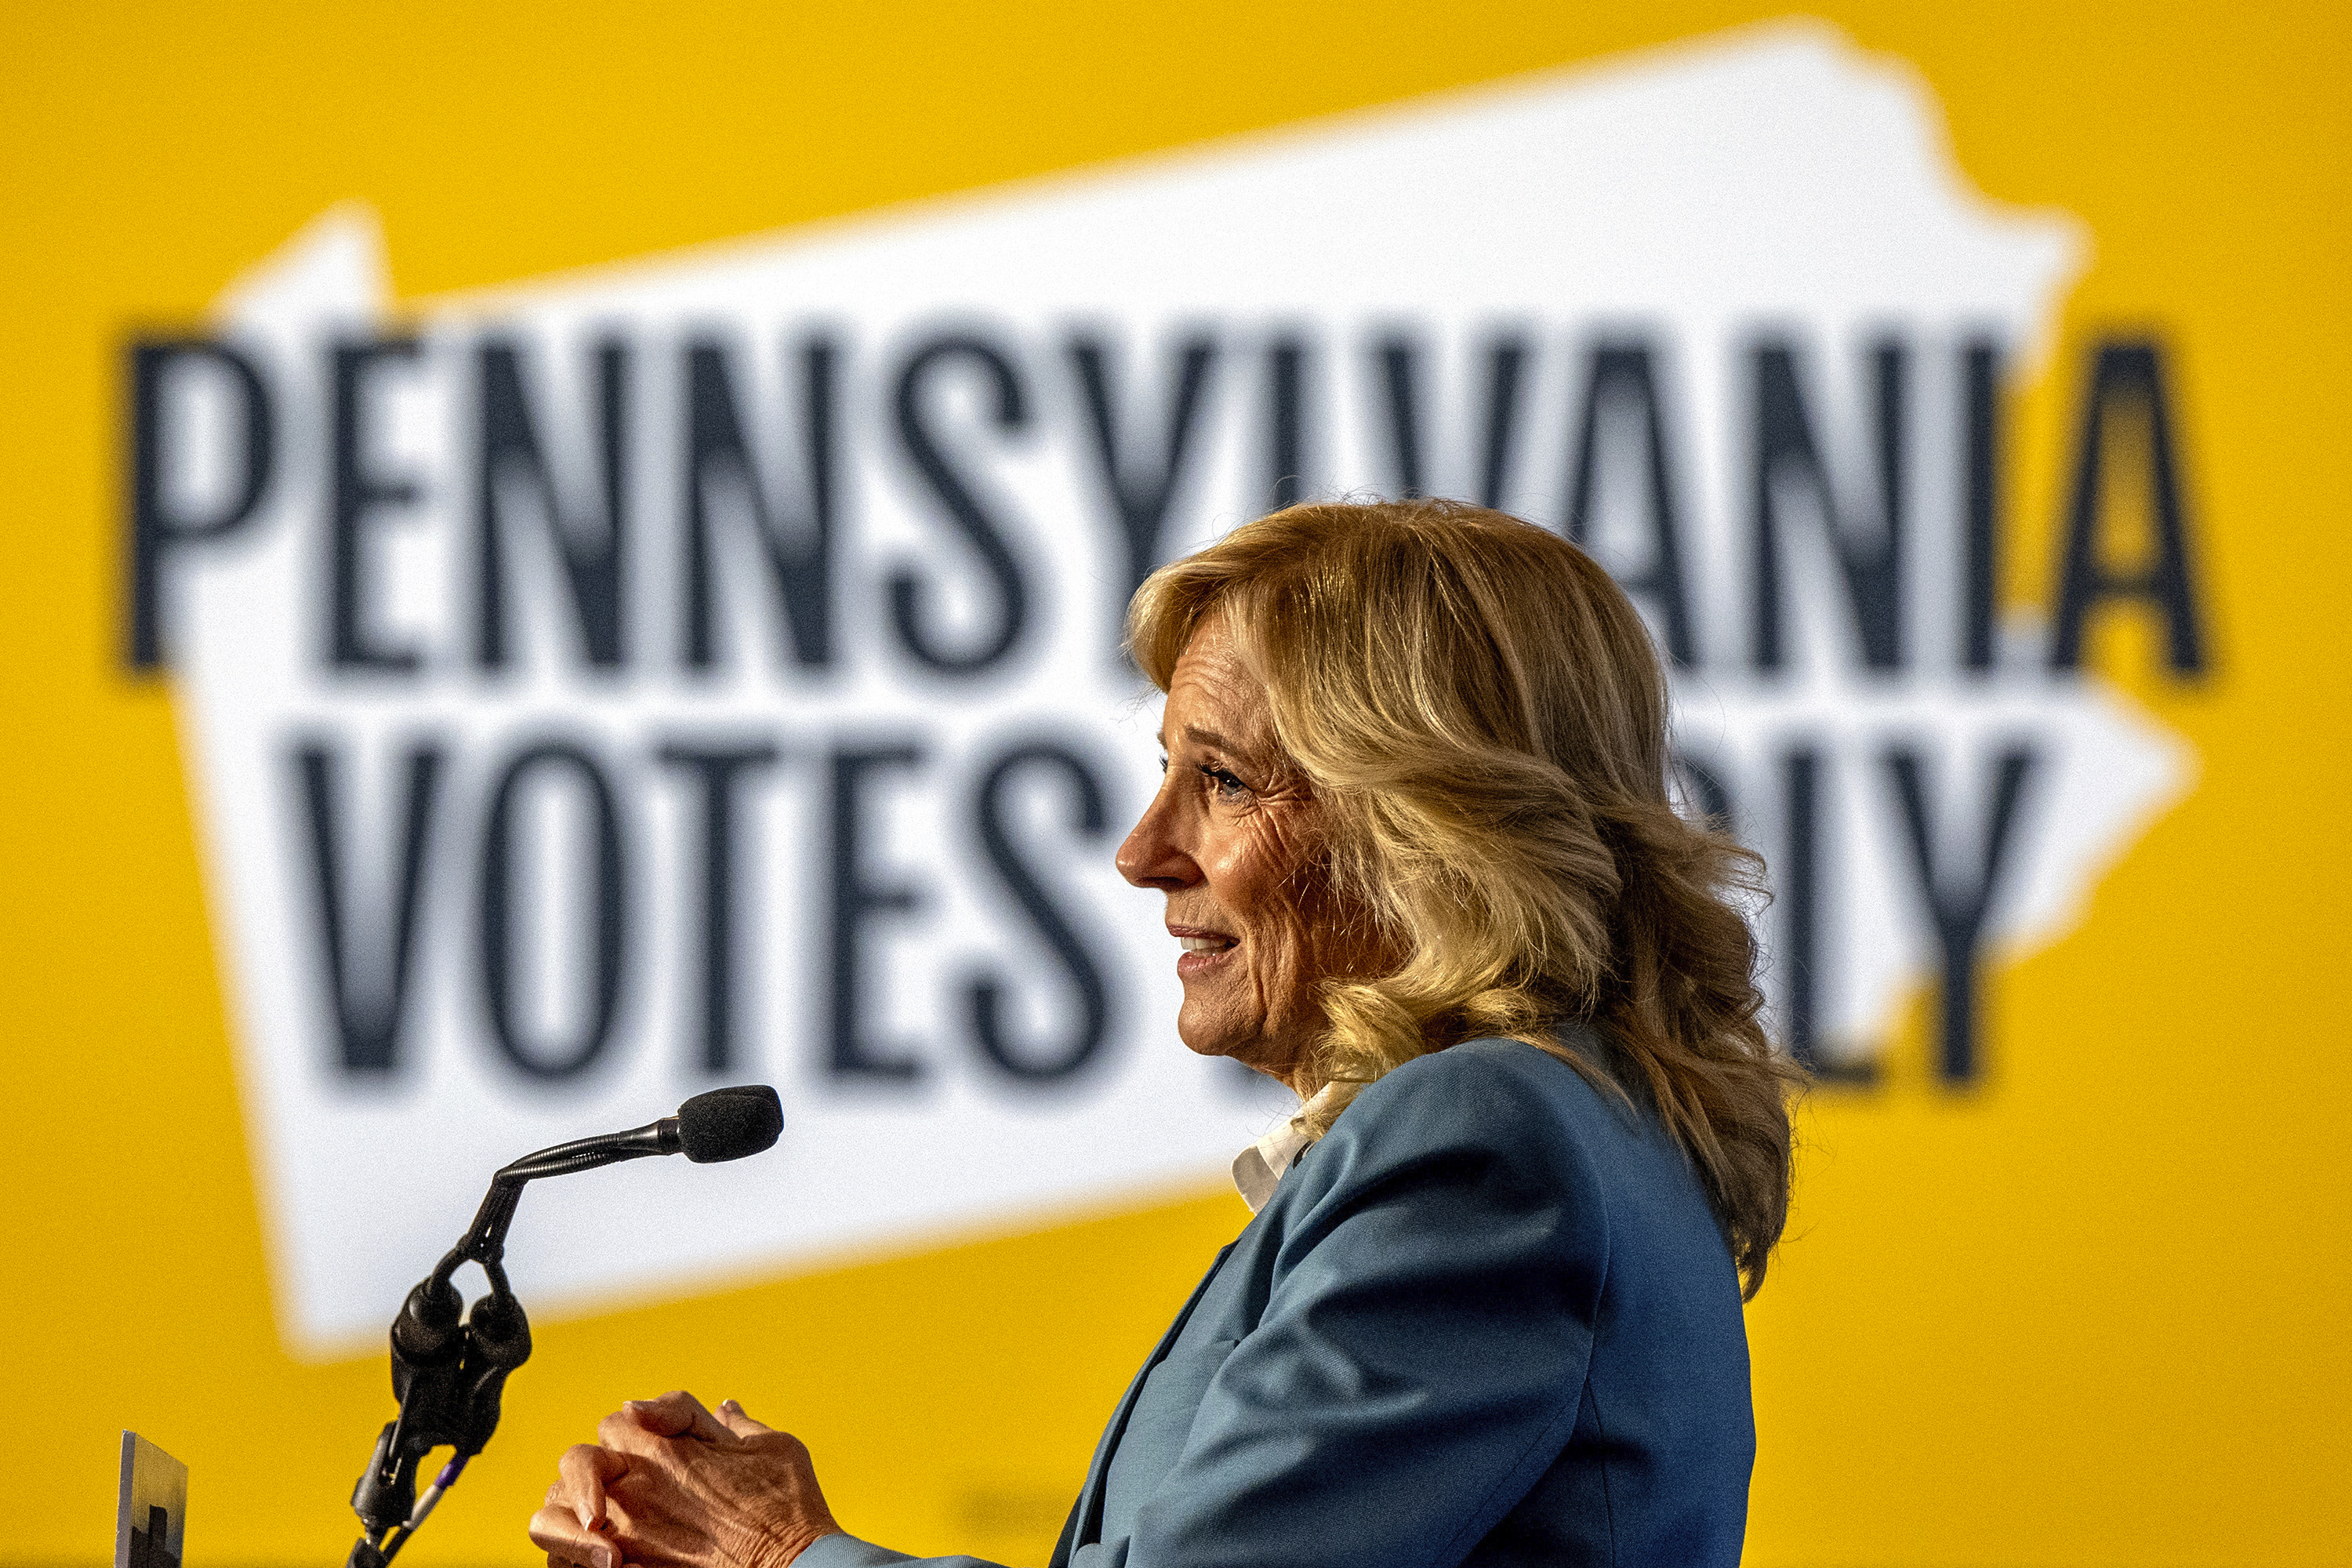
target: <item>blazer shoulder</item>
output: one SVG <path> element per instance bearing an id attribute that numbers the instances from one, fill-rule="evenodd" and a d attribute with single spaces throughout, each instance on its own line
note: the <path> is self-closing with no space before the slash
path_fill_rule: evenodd
<path id="1" fill-rule="evenodd" d="M 1561 1057 L 1516 1038 L 1486 1037 L 1465 1041 L 1403 1063 L 1364 1089 L 1332 1130 L 1361 1113 L 1359 1123 L 1420 1123 L 1474 1135 L 1481 1130 L 1514 1141 L 1548 1135 L 1577 1141 L 1587 1132 L 1586 1123 L 1601 1112 L 1622 1121 L 1635 1115 L 1630 1101 L 1611 1094 Z M 1594 1061 L 1594 1070 L 1606 1076 L 1596 1049 L 1576 1042 L 1567 1047 Z"/>
<path id="2" fill-rule="evenodd" d="M 1600 1181 L 1591 1151 L 1593 1118 L 1608 1113 L 1601 1094 L 1574 1067 L 1535 1047 L 1513 1039 L 1484 1038 L 1461 1043 L 1402 1064 L 1360 1092 L 1300 1163 L 1301 1186 L 1326 1192 L 1384 1180 L 1431 1163 L 1456 1163 L 1465 1159 L 1497 1162 L 1556 1186 L 1591 1188 Z"/>

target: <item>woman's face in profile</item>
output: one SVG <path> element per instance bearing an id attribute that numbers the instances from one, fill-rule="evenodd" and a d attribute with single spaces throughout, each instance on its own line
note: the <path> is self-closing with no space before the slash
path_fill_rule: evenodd
<path id="1" fill-rule="evenodd" d="M 1167 928 L 1182 945 L 1176 967 L 1184 990 L 1178 1034 L 1193 1053 L 1231 1057 L 1289 1082 L 1324 1024 L 1318 1005 L 1311 911 L 1320 900 L 1310 861 L 1317 810 L 1304 783 L 1278 749 L 1264 689 L 1243 658 L 1222 618 L 1212 616 L 1195 633 L 1174 668 L 1160 735 L 1166 760 L 1160 789 L 1118 853 L 1118 868 L 1129 882 L 1165 892 Z"/>

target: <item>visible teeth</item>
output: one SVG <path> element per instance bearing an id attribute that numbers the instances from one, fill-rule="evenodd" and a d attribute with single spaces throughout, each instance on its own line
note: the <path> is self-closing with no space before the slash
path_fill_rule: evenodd
<path id="1" fill-rule="evenodd" d="M 1188 936 L 1179 939 L 1183 950 L 1192 952 L 1206 952 L 1222 951 L 1231 944 L 1227 939 L 1213 937 L 1199 937 Z"/>

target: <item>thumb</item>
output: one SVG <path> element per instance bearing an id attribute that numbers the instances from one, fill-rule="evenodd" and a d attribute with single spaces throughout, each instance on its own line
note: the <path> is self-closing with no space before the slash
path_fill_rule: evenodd
<path id="1" fill-rule="evenodd" d="M 718 1418 L 737 1438 L 748 1438 L 755 1436 L 772 1433 L 773 1429 L 751 1417 L 738 1402 L 730 1398 L 721 1403 L 716 1413 Z"/>

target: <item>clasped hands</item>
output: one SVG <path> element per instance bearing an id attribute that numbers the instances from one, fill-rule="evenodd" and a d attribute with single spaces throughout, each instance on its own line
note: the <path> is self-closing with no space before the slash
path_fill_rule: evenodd
<path id="1" fill-rule="evenodd" d="M 808 1450 L 797 1438 L 756 1422 L 730 1399 L 710 1412 L 688 1393 L 673 1392 L 652 1400 L 629 1402 L 599 1423 L 596 1444 L 572 1447 L 559 1459 L 559 1478 L 530 1521 L 530 1538 L 545 1552 L 550 1568 L 784 1568 L 815 1540 L 838 1531 L 818 1486 Z"/>

